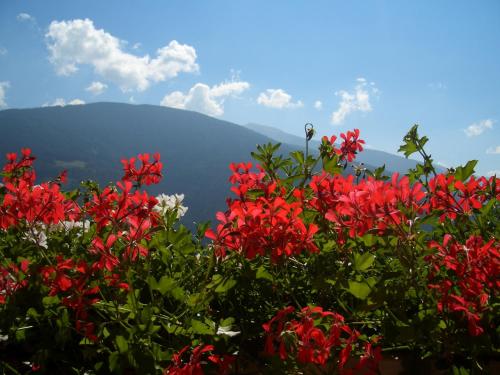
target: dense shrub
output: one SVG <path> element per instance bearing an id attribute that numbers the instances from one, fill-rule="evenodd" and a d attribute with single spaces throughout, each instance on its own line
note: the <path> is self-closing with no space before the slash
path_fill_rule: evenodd
<path id="1" fill-rule="evenodd" d="M 499 207 L 500 179 L 473 176 L 475 161 L 439 174 L 424 149 L 427 138 L 419 136 L 415 125 L 406 136 L 400 149 L 407 157 L 418 152 L 424 161 L 406 175 L 385 176 L 383 167 L 371 172 L 357 165 L 353 175 L 345 175 L 346 167 L 364 147 L 357 130 L 340 135 L 340 146 L 336 137 L 324 137 L 317 157 L 297 150 L 286 157 L 276 154 L 280 145 L 261 145 L 253 155 L 259 164 L 243 163 L 231 165 L 231 197 L 226 211 L 217 213 L 215 227 L 203 223 L 193 235 L 178 220 L 186 212 L 181 195 L 152 197 L 142 188 L 163 178 L 160 156 L 145 154 L 123 161 L 124 179 L 102 189 L 90 181 L 73 191 L 60 190 L 66 179 L 64 172 L 54 180 L 35 185 L 34 158 L 28 148 L 19 155 L 8 153 L 0 193 L 0 365 L 5 373 L 153 373 L 178 374 L 229 373 L 377 373 L 380 360 L 397 355 L 410 355 L 418 359 L 430 358 L 442 368 L 455 371 L 480 370 L 498 354 L 499 287 L 500 283 Z"/>

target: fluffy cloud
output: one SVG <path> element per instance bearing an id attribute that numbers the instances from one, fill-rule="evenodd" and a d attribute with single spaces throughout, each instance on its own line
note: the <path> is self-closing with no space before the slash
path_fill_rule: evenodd
<path id="1" fill-rule="evenodd" d="M 0 108 L 8 106 L 5 100 L 6 94 L 6 90 L 10 87 L 10 83 L 6 81 L 2 81 L 4 82 L 0 82 Z"/>
<path id="2" fill-rule="evenodd" d="M 477 136 L 483 133 L 485 130 L 493 128 L 494 120 L 490 119 L 486 119 L 472 124 L 465 129 L 464 130 L 465 134 L 469 137 Z"/>
<path id="3" fill-rule="evenodd" d="M 85 104 L 85 101 L 84 101 L 80 99 L 73 99 L 72 101 L 68 102 L 68 105 L 81 105 Z"/>
<path id="4" fill-rule="evenodd" d="M 35 18 L 30 15 L 31 14 L 25 13 L 19 13 L 16 18 L 18 21 L 25 22 L 35 22 Z"/>
<path id="5" fill-rule="evenodd" d="M 489 154 L 500 154 L 500 146 L 495 146 L 497 147 L 492 147 L 487 149 L 486 153 Z"/>
<path id="6" fill-rule="evenodd" d="M 315 100 L 314 107 L 315 109 L 320 110 L 322 109 L 322 102 L 318 100 L 316 102 Z"/>
<path id="7" fill-rule="evenodd" d="M 492 171 L 489 171 L 485 174 L 489 177 L 494 176 L 500 177 L 500 170 L 491 170 Z"/>
<path id="8" fill-rule="evenodd" d="M 350 92 L 343 90 L 336 92 L 336 95 L 341 98 L 338 109 L 332 113 L 331 122 L 335 125 L 341 124 L 348 115 L 356 111 L 363 112 L 369 112 L 373 110 L 370 101 L 370 95 L 379 93 L 373 82 L 369 83 L 363 78 L 357 78 L 354 91 Z"/>
<path id="9" fill-rule="evenodd" d="M 55 67 L 57 73 L 61 75 L 70 75 L 78 70 L 78 65 L 89 65 L 93 67 L 96 74 L 118 85 L 123 92 L 133 90 L 144 91 L 153 83 L 163 81 L 175 77 L 182 72 L 197 72 L 199 68 L 196 62 L 197 55 L 195 50 L 192 46 L 181 44 L 174 40 L 156 51 L 156 57 L 152 58 L 148 55 L 142 56 L 137 56 L 124 51 L 122 47 L 126 44 L 102 29 L 96 29 L 92 21 L 88 19 L 78 19 L 67 21 L 52 21 L 46 34 L 47 45 L 50 55 L 50 61 Z"/>
<path id="10" fill-rule="evenodd" d="M 66 103 L 65 99 L 61 98 L 57 98 L 51 103 L 45 103 L 41 106 L 44 107 L 60 106 L 62 107 L 68 105 L 82 105 L 86 102 L 80 99 L 74 99 Z"/>
<path id="11" fill-rule="evenodd" d="M 281 89 L 268 89 L 264 92 L 260 93 L 260 94 L 257 100 L 258 103 L 267 107 L 280 109 L 287 108 L 294 108 L 301 107 L 304 105 L 300 100 L 296 102 L 292 102 L 292 96 L 287 93 Z"/>
<path id="12" fill-rule="evenodd" d="M 223 104 L 226 97 L 233 97 L 238 95 L 249 88 L 250 84 L 244 81 L 228 81 L 211 87 L 202 83 L 197 83 L 185 94 L 179 91 L 172 92 L 164 97 L 160 104 L 166 106 L 182 109 L 188 109 L 204 113 L 211 116 L 221 116 L 224 112 Z"/>
<path id="13" fill-rule="evenodd" d="M 95 81 L 91 83 L 85 90 L 90 92 L 94 95 L 99 95 L 103 93 L 107 88 L 108 87 L 107 85 L 103 83 L 98 81 Z"/>

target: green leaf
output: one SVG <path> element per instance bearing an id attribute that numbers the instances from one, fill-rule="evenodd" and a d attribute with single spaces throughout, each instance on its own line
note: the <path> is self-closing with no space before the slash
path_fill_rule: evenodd
<path id="1" fill-rule="evenodd" d="M 472 160 L 468 162 L 467 162 L 465 166 L 460 166 L 455 169 L 455 173 L 454 174 L 455 178 L 461 181 L 465 181 L 466 180 L 474 173 L 474 169 L 475 167 L 478 162 L 477 160 Z"/>
<path id="2" fill-rule="evenodd" d="M 338 155 L 335 155 L 331 158 L 326 157 L 322 159 L 323 165 L 323 169 L 327 172 L 332 175 L 338 174 L 342 172 L 342 168 L 338 165 L 339 160 L 338 159 Z"/>
<path id="3" fill-rule="evenodd" d="M 109 331 L 105 326 L 102 331 L 102 334 L 104 338 L 108 338 L 110 336 L 110 332 Z"/>
<path id="4" fill-rule="evenodd" d="M 380 167 L 377 168 L 373 171 L 367 170 L 366 173 L 370 176 L 374 177 L 377 180 L 387 180 L 389 177 L 385 175 L 384 174 L 385 168 L 385 164 Z"/>
<path id="5" fill-rule="evenodd" d="M 354 253 L 354 268 L 358 271 L 364 271 L 368 269 L 373 263 L 375 259 L 374 255 L 370 253 L 364 253 L 362 254 Z"/>
<path id="6" fill-rule="evenodd" d="M 128 343 L 126 339 L 123 336 L 119 335 L 117 337 L 116 335 L 115 342 L 116 344 L 120 353 L 126 353 L 128 350 Z"/>
<path id="7" fill-rule="evenodd" d="M 26 338 L 26 330 L 24 329 L 18 329 L 15 334 L 17 342 L 18 341 L 24 341 Z"/>
<path id="8" fill-rule="evenodd" d="M 108 358 L 109 366 L 110 371 L 113 372 L 119 367 L 119 361 L 120 357 L 119 353 L 115 351 L 110 354 Z"/>
<path id="9" fill-rule="evenodd" d="M 158 290 L 158 283 L 154 277 L 155 276 L 150 276 L 147 278 L 147 282 L 150 287 L 154 290 Z"/>
<path id="10" fill-rule="evenodd" d="M 210 325 L 198 320 L 194 319 L 192 319 L 191 323 L 191 327 L 194 333 L 201 334 L 214 335 L 215 333 L 215 323 L 213 327 Z"/>
<path id="11" fill-rule="evenodd" d="M 170 292 L 173 298 L 179 301 L 184 301 L 185 299 L 185 290 L 178 286 L 175 286 L 174 288 L 170 290 Z"/>
<path id="12" fill-rule="evenodd" d="M 42 302 L 44 306 L 45 307 L 49 307 L 55 305 L 59 305 L 60 301 L 60 299 L 56 296 L 45 296 L 47 297 L 43 297 Z"/>
<path id="13" fill-rule="evenodd" d="M 290 156 L 296 160 L 300 165 L 304 164 L 304 153 L 301 151 L 295 151 L 290 153 Z"/>
<path id="14" fill-rule="evenodd" d="M 414 153 L 417 152 L 418 149 L 415 143 L 410 140 L 406 140 L 405 144 L 400 146 L 400 147 L 398 150 L 398 152 L 403 152 L 406 158 L 407 158 Z"/>
<path id="15" fill-rule="evenodd" d="M 320 250 L 323 253 L 328 253 L 333 251 L 337 245 L 337 242 L 333 241 L 329 241 L 325 243 L 324 244 Z"/>
<path id="16" fill-rule="evenodd" d="M 453 375 L 466 375 L 470 374 L 470 371 L 467 369 L 463 367 L 452 366 L 454 367 L 452 369 Z"/>
<path id="17" fill-rule="evenodd" d="M 229 318 L 223 319 L 221 320 L 219 326 L 226 326 L 224 327 L 232 326 L 234 324 L 235 320 L 235 318 L 231 317 L 227 317 Z"/>
<path id="18" fill-rule="evenodd" d="M 414 125 L 408 132 L 403 139 L 404 143 L 398 150 L 398 152 L 403 152 L 406 158 L 407 158 L 412 154 L 418 151 L 418 147 L 416 143 L 418 140 L 418 135 L 417 128 L 418 130 L 418 125 Z"/>
<path id="19" fill-rule="evenodd" d="M 228 279 L 224 282 L 218 285 L 216 289 L 215 290 L 216 293 L 225 293 L 235 286 L 237 282 L 236 281 L 236 280 L 229 278 L 231 279 Z"/>
<path id="20" fill-rule="evenodd" d="M 373 288 L 377 281 L 374 277 L 370 277 L 372 278 L 368 278 L 361 282 L 359 282 L 351 280 L 348 281 L 349 286 L 348 291 L 357 298 L 362 300 L 366 299 L 371 292 L 372 292 Z"/>
<path id="21" fill-rule="evenodd" d="M 223 278 L 223 276 L 219 274 L 215 274 L 212 276 L 212 280 L 207 286 L 207 288 L 212 288 L 216 286 L 222 282 Z"/>
<path id="22" fill-rule="evenodd" d="M 167 291 L 174 288 L 175 284 L 176 284 L 175 280 L 167 276 L 163 276 L 160 280 L 157 285 L 157 289 L 159 290 L 162 295 L 165 295 Z"/>
<path id="23" fill-rule="evenodd" d="M 266 270 L 264 266 L 260 266 L 257 270 L 256 274 L 256 278 L 259 279 L 266 279 L 272 282 L 274 282 L 274 279 L 272 275 Z"/>
<path id="24" fill-rule="evenodd" d="M 370 247 L 376 244 L 377 242 L 377 237 L 372 234 L 366 234 L 362 237 L 363 243 L 364 241 L 365 246 Z"/>

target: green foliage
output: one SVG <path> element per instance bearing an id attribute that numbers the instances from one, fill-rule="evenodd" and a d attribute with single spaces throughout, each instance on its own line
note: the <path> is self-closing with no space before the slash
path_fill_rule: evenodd
<path id="1" fill-rule="evenodd" d="M 214 243 L 206 244 L 204 238 L 210 223 L 199 224 L 195 235 L 177 221 L 175 214 L 167 215 L 141 245 L 148 249 L 147 255 L 138 257 L 136 261 L 124 261 L 116 280 L 128 286 L 120 288 L 108 283 L 113 274 L 95 271 L 90 287 L 99 286 L 98 297 L 85 311 L 85 318 L 76 315 L 67 302 L 68 295 L 61 292 L 53 293 L 42 275 L 44 267 L 55 265 L 58 256 L 92 265 L 97 261 L 92 246 L 97 230 L 97 223 L 89 223 L 86 228 L 47 231 L 47 246 L 42 246 L 29 238 L 23 225 L 0 231 L 0 263 L 2 267 L 28 260 L 33 268 L 31 274 L 19 273 L 18 281 L 29 280 L 26 286 L 9 296 L 8 303 L 0 304 L 0 366 L 5 373 L 30 373 L 32 364 L 41 364 L 41 373 L 116 374 L 162 373 L 172 362 L 173 355 L 184 347 L 211 343 L 217 352 L 235 355 L 240 368 L 253 367 L 262 373 L 311 373 L 320 370 L 262 356 L 265 341 L 262 326 L 285 306 L 303 307 L 313 305 L 342 314 L 360 333 L 363 338 L 380 337 L 387 357 L 392 353 L 444 360 L 446 369 L 457 374 L 465 374 L 471 369 L 478 369 L 483 359 L 498 353 L 498 332 L 489 329 L 482 337 L 469 337 L 466 324 L 454 314 L 443 315 L 437 307 L 437 299 L 429 285 L 430 268 L 427 258 L 436 252 L 427 245 L 432 241 L 441 241 L 447 233 L 464 241 L 474 233 L 486 238 L 498 238 L 500 234 L 499 210 L 495 181 L 482 207 L 454 219 L 440 220 L 442 212 L 436 210 L 425 216 L 412 212 L 409 221 L 398 223 L 397 230 L 384 232 L 372 227 L 362 234 L 347 235 L 338 230 L 338 224 L 326 219 L 324 215 L 305 203 L 299 217 L 307 224 L 314 223 L 319 228 L 313 239 L 320 251 L 271 260 L 268 255 L 248 259 L 241 251 L 230 250 L 223 256 L 218 253 Z M 258 145 L 252 156 L 259 161 L 266 174 L 266 181 L 276 182 L 278 189 L 285 189 L 285 199 L 299 201 L 292 195 L 301 189 L 304 201 L 310 202 L 314 196 L 309 181 L 323 171 L 332 176 L 344 172 L 339 155 L 306 155 L 301 151 L 292 152 L 288 158 L 277 154 L 281 145 Z M 424 161 L 408 173 L 411 181 L 421 181 L 429 192 L 429 179 L 435 172 L 431 158 L 423 148 L 429 139 L 419 136 L 417 124 L 407 134 L 400 149 L 406 157 L 419 152 Z M 96 183 L 85 182 L 79 190 L 66 193 L 68 199 L 90 202 L 101 189 Z M 498 322 L 498 295 L 493 295 L 482 317 L 484 326 Z M 477 161 L 472 161 L 449 172 L 459 181 L 467 181 L 474 172 Z M 96 340 L 75 327 L 80 320 L 94 322 Z M 385 167 L 366 172 L 374 180 L 385 181 Z M 120 239 L 113 244 L 113 250 L 119 255 L 126 251 L 126 244 Z M 261 191 L 249 192 L 249 197 L 263 196 Z M 6 192 L 4 188 L 0 193 L 0 202 L 4 201 Z M 104 233 L 109 238 L 113 228 Z"/>

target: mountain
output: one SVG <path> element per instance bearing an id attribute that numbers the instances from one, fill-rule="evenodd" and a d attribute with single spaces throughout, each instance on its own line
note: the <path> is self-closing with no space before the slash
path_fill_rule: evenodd
<path id="1" fill-rule="evenodd" d="M 235 124 L 213 118 L 194 112 L 158 106 L 111 103 L 92 103 L 94 104 L 26 109 L 11 109 L 0 111 L 0 152 L 2 156 L 9 152 L 19 152 L 22 147 L 30 147 L 37 158 L 35 165 L 39 181 L 55 177 L 64 169 L 68 170 L 69 187 L 77 187 L 80 181 L 91 178 L 102 184 L 121 179 L 122 173 L 121 159 L 129 158 L 138 154 L 159 152 L 164 166 L 164 177 L 159 185 L 148 187 L 149 193 L 185 193 L 185 203 L 189 209 L 184 221 L 188 225 L 194 221 L 213 220 L 217 211 L 225 209 L 225 198 L 230 195 L 228 179 L 230 172 L 228 167 L 231 162 L 251 161 L 250 152 L 255 150 L 256 144 L 262 144 L 272 141 L 268 137 Z M 284 144 L 280 150 L 286 155 L 295 148 Z"/>
<path id="2" fill-rule="evenodd" d="M 386 171 L 394 172 L 398 172 L 402 174 L 406 173 L 410 168 L 414 168 L 417 163 L 417 161 L 381 151 L 366 148 L 356 156 L 356 162 L 377 167 L 384 165 L 386 166 Z M 249 123 L 244 126 L 276 141 L 299 147 L 305 147 L 305 138 L 297 136 L 284 132 L 281 130 L 270 126 L 252 123 Z M 317 150 L 321 142 L 313 139 L 310 143 L 309 149 L 313 150 Z"/>

